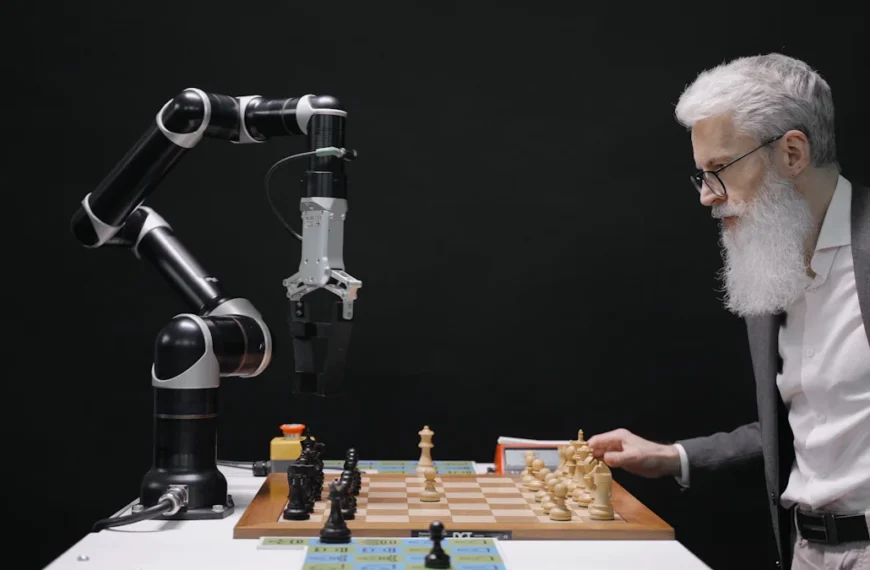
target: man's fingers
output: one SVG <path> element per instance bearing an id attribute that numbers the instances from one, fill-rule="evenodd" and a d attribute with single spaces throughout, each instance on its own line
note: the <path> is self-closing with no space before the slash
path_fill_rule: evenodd
<path id="1" fill-rule="evenodd" d="M 591 438 L 587 443 L 594 456 L 598 458 L 607 451 L 622 451 L 623 447 L 623 430 L 613 430 L 613 431 L 597 434 Z"/>
<path id="2" fill-rule="evenodd" d="M 603 461 L 610 467 L 615 467 L 620 468 L 624 466 L 627 455 L 627 453 L 623 451 L 608 451 L 603 454 Z"/>

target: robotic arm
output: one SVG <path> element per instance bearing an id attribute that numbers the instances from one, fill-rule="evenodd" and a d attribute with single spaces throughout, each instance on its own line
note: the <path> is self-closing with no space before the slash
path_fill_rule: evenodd
<path id="1" fill-rule="evenodd" d="M 347 191 L 344 163 L 356 154 L 344 148 L 346 113 L 334 97 L 308 95 L 301 97 L 270 99 L 259 96 L 232 97 L 190 88 L 185 90 L 164 105 L 147 131 L 94 191 L 85 196 L 71 222 L 72 232 L 84 247 L 128 246 L 137 257 L 149 260 L 187 302 L 193 312 L 175 316 L 157 335 L 152 372 L 154 392 L 154 465 L 142 480 L 139 510 L 170 519 L 222 518 L 233 512 L 232 498 L 227 493 L 226 480 L 216 467 L 217 390 L 221 377 L 255 377 L 271 363 L 272 334 L 257 309 L 246 299 L 229 296 L 178 240 L 168 222 L 143 203 L 186 152 L 207 136 L 240 144 L 260 143 L 279 136 L 307 136 L 309 163 L 303 179 L 305 193 L 300 205 L 303 220 L 302 253 L 298 272 L 284 281 L 289 301 L 296 367 L 294 391 L 328 395 L 340 392 L 355 298 L 362 283 L 345 272 L 342 254 Z M 98 523 L 99 528 L 126 523 L 116 520 Z"/>

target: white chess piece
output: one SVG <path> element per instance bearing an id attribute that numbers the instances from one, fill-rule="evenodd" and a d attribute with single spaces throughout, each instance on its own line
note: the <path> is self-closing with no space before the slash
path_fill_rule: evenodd
<path id="1" fill-rule="evenodd" d="M 611 502 L 612 476 L 610 469 L 601 461 L 593 471 L 595 486 L 593 493 L 593 503 L 588 507 L 590 518 L 596 520 L 614 520 L 614 511 Z"/>
<path id="2" fill-rule="evenodd" d="M 421 450 L 420 458 L 416 469 L 417 473 L 423 473 L 423 470 L 427 467 L 434 467 L 434 463 L 431 456 L 431 451 L 434 446 L 432 441 L 434 433 L 427 424 L 418 434 L 420 436 L 421 440 L 418 446 Z"/>
<path id="3" fill-rule="evenodd" d="M 554 507 L 549 510 L 549 519 L 556 521 L 568 521 L 572 520 L 572 513 L 566 506 L 567 487 L 563 483 L 559 483 L 554 486 Z"/>
<path id="4" fill-rule="evenodd" d="M 441 494 L 436 489 L 435 483 L 436 475 L 436 470 L 432 466 L 422 468 L 422 473 L 424 477 L 424 488 L 420 494 L 420 500 L 423 502 L 439 502 L 441 498 Z"/>
<path id="5" fill-rule="evenodd" d="M 589 447 L 584 445 L 577 450 L 574 459 L 576 466 L 573 476 L 573 482 L 575 486 L 572 496 L 575 502 L 581 507 L 587 507 L 592 498 L 588 495 L 584 478 L 587 472 L 586 468 L 587 464 L 586 460 L 589 456 L 590 452 Z"/>
<path id="6" fill-rule="evenodd" d="M 541 488 L 543 476 L 541 475 L 541 471 L 545 470 L 549 473 L 549 469 L 544 467 L 545 463 L 542 459 L 534 459 L 532 467 L 532 477 L 526 486 L 530 491 L 537 491 Z"/>
<path id="7" fill-rule="evenodd" d="M 547 490 L 547 484 L 550 479 L 557 476 L 551 472 L 549 468 L 544 468 L 539 473 L 539 485 L 536 487 L 537 491 L 535 495 L 535 502 L 543 502 L 544 498 L 548 495 Z"/>
<path id="8" fill-rule="evenodd" d="M 546 497 L 542 503 L 542 508 L 544 515 L 548 514 L 552 508 L 556 506 L 556 503 L 554 502 L 555 494 L 555 487 L 559 482 L 559 477 L 553 476 L 554 477 L 549 477 L 547 483 L 548 497 Z"/>
<path id="9" fill-rule="evenodd" d="M 536 458 L 533 451 L 530 450 L 525 452 L 525 468 L 521 474 L 521 480 L 523 485 L 527 486 L 533 476 L 532 473 L 532 464 Z"/>

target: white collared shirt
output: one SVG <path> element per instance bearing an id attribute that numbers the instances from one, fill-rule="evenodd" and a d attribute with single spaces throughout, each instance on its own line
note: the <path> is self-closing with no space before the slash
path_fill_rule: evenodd
<path id="1" fill-rule="evenodd" d="M 777 386 L 788 411 L 789 422 L 794 435 L 795 462 L 781 502 L 786 508 L 796 503 L 808 508 L 847 512 L 870 511 L 870 346 L 863 322 L 857 293 L 851 244 L 851 183 L 841 176 L 829 205 L 811 262 L 811 268 L 815 275 L 804 296 L 787 309 L 786 323 L 779 331 L 779 350 L 783 363 L 782 373 L 777 375 Z"/>
<path id="2" fill-rule="evenodd" d="M 795 462 L 792 467 L 788 484 L 781 498 L 784 508 L 797 503 L 807 508 L 840 512 L 870 512 L 870 346 L 863 322 L 857 292 L 851 246 L 851 184 L 841 175 L 824 219 L 811 263 L 815 276 L 803 297 L 787 309 L 786 324 L 779 332 L 779 352 L 783 362 L 782 373 L 777 375 L 777 386 L 789 412 L 789 422 L 794 435 Z M 683 447 L 676 444 L 681 460 L 681 476 L 676 479 L 683 485 L 689 485 L 688 458 Z"/>

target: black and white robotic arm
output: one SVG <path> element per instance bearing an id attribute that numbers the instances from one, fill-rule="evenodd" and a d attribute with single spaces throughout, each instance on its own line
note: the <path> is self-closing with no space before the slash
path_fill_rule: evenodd
<path id="1" fill-rule="evenodd" d="M 128 246 L 138 258 L 148 260 L 186 301 L 192 312 L 175 316 L 157 335 L 151 376 L 154 389 L 154 454 L 152 468 L 144 478 L 140 494 L 141 509 L 164 518 L 216 518 L 226 516 L 234 510 L 224 477 L 216 468 L 217 391 L 221 377 L 253 377 L 262 373 L 270 363 L 273 346 L 269 328 L 251 301 L 224 293 L 218 279 L 204 269 L 177 238 L 171 226 L 144 202 L 181 158 L 207 137 L 251 145 L 284 136 L 306 136 L 308 165 L 303 181 L 304 193 L 300 203 L 302 222 L 302 252 L 298 271 L 283 282 L 289 302 L 296 369 L 294 391 L 330 395 L 341 390 L 354 303 L 361 282 L 344 271 L 343 230 L 347 212 L 347 185 L 344 165 L 355 153 L 344 148 L 347 113 L 333 96 L 308 96 L 272 99 L 259 96 L 233 97 L 190 88 L 178 94 L 161 108 L 147 131 L 94 191 L 85 196 L 72 219 L 72 232 L 84 247 Z M 124 522 L 101 521 L 100 528 Z"/>

